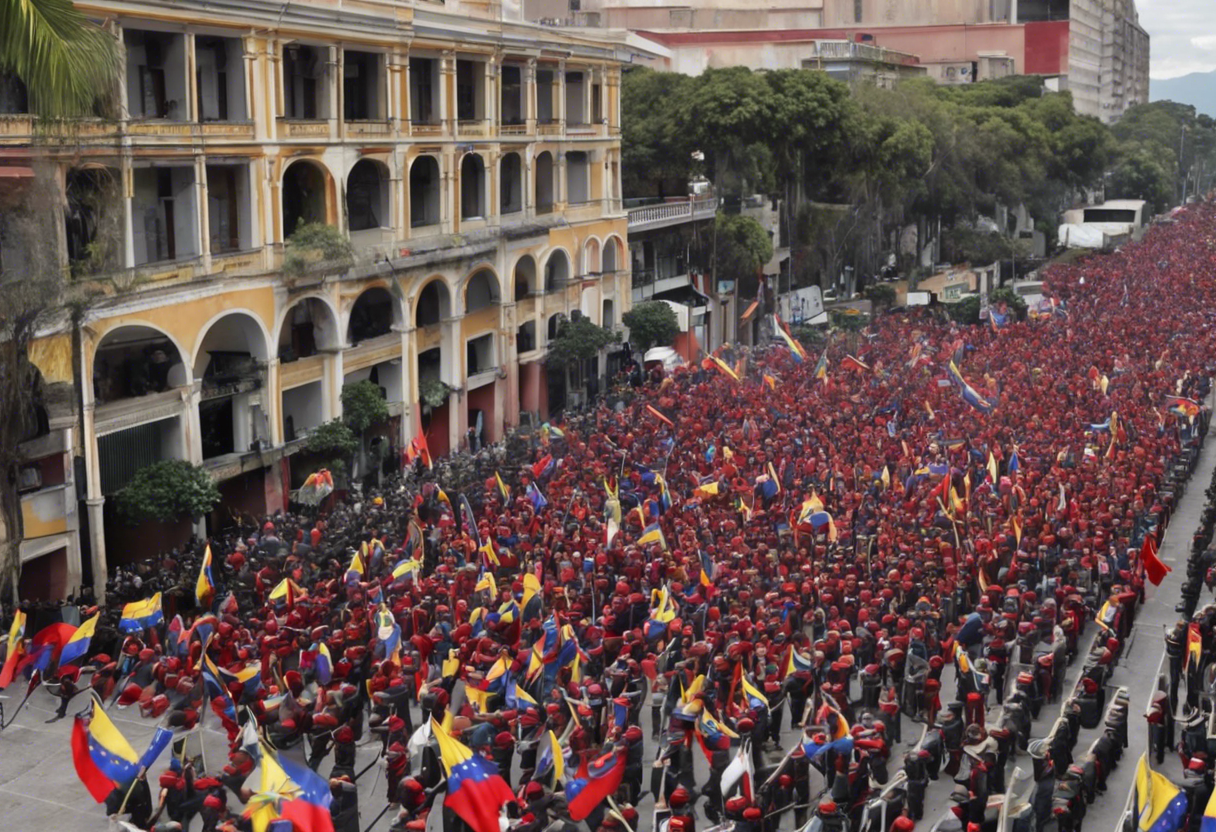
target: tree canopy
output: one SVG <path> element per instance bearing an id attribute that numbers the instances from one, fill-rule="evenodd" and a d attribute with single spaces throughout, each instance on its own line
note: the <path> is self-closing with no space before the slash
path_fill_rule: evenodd
<path id="1" fill-rule="evenodd" d="M 162 460 L 139 470 L 131 480 L 116 496 L 119 513 L 132 525 L 148 521 L 167 522 L 186 517 L 197 519 L 208 513 L 220 499 L 219 488 L 206 470 L 185 460 Z"/>
<path id="2" fill-rule="evenodd" d="M 649 301 L 636 305 L 622 317 L 623 322 L 629 329 L 631 346 L 644 353 L 654 346 L 670 346 L 679 330 L 678 320 L 675 312 L 668 303 L 660 301 Z"/>

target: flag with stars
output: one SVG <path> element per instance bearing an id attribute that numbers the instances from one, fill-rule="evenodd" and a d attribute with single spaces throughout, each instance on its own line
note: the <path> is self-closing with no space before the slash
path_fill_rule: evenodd
<path id="1" fill-rule="evenodd" d="M 142 757 L 137 754 L 101 707 L 95 703 L 90 718 L 79 716 L 75 718 L 71 742 L 74 766 L 83 784 L 98 803 L 104 803 L 111 791 L 129 784 L 138 775 L 139 769 L 149 767 L 172 741 L 172 732 L 163 728 L 158 728 L 148 749 Z"/>
<path id="2" fill-rule="evenodd" d="M 441 761 L 447 776 L 447 795 L 443 804 L 451 809 L 475 832 L 499 832 L 499 817 L 503 806 L 514 798 L 510 788 L 499 774 L 496 766 L 451 736 L 432 718 L 431 730 L 438 743 Z"/>

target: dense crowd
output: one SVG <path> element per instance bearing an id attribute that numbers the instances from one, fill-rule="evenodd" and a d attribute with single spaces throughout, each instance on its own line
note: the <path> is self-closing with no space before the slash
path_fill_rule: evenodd
<path id="1" fill-rule="evenodd" d="M 1144 588 L 1145 558 L 1170 519 L 1169 465 L 1197 444 L 1206 425 L 1216 300 L 1216 209 L 1192 206 L 1121 252 L 1050 269 L 1045 303 L 1031 320 L 961 327 L 928 310 L 896 311 L 799 355 L 780 338 L 760 349 L 725 348 L 712 360 L 655 378 L 582 417 L 534 431 L 526 457 L 484 463 L 478 485 L 456 493 L 419 460 L 377 489 L 266 518 L 259 527 L 211 539 L 214 610 L 196 605 L 203 543 L 116 577 L 83 673 L 71 666 L 58 675 L 63 715 L 83 702 L 71 694 L 88 686 L 178 730 L 192 728 L 215 701 L 233 748 L 223 772 L 199 772 L 176 762 L 121 806 L 138 828 L 203 815 L 206 829 L 247 828 L 258 756 L 241 724 L 254 722 L 276 748 L 303 745 L 310 766 L 330 775 L 335 829 L 356 830 L 382 807 L 358 807 L 354 749 L 372 733 L 384 751 L 394 829 L 421 829 L 448 782 L 434 732 L 450 733 L 497 768 L 516 796 L 504 811 L 524 831 L 584 822 L 593 829 L 651 829 L 636 809 L 644 790 L 659 797 L 658 819 L 674 832 L 691 832 L 699 819 L 733 822 L 738 832 L 794 827 L 817 815 L 826 829 L 845 827 L 911 720 L 955 727 L 973 752 L 963 811 L 982 816 L 986 797 L 1004 789 L 1006 757 L 985 740 L 985 710 L 1016 689 L 1032 709 L 1061 694 L 1064 660 L 1089 648 L 1081 633 L 1100 626 L 1106 662 L 1117 657 Z M 162 590 L 164 624 L 124 636 L 117 629 L 121 605 Z M 201 680 L 206 658 L 220 668 L 232 709 Z M 957 703 L 941 703 L 943 669 L 954 667 Z M 917 811 L 907 806 L 887 828 L 913 829 Z M 555 777 L 551 741 L 561 748 L 567 789 Z M 445 804 L 445 830 L 472 822 Z M 694 773 L 694 754 L 709 761 L 707 780 Z"/>

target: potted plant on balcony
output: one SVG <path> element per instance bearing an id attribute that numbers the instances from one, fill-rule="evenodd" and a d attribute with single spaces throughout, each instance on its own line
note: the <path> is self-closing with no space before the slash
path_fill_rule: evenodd
<path id="1" fill-rule="evenodd" d="M 283 274 L 289 278 L 298 278 L 308 273 L 322 269 L 343 270 L 353 263 L 353 248 L 348 238 L 336 227 L 316 222 L 300 224 L 287 240 L 282 268 Z"/>

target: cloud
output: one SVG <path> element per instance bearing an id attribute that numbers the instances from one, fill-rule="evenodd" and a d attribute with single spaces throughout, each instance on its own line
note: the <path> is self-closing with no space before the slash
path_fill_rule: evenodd
<path id="1" fill-rule="evenodd" d="M 1151 78 L 1172 78 L 1192 72 L 1208 71 L 1216 67 L 1216 16 L 1212 11 L 1212 0 L 1137 0 L 1140 24 L 1150 35 Z"/>

